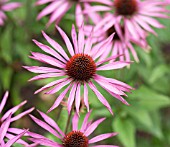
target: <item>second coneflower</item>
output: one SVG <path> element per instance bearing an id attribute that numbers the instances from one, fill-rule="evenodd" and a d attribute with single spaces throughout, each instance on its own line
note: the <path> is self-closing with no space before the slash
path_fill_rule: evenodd
<path id="1" fill-rule="evenodd" d="M 51 147 L 117 147 L 119 146 L 111 145 L 97 145 L 95 144 L 101 141 L 112 137 L 116 135 L 118 134 L 113 132 L 109 133 L 101 134 L 94 137 L 90 138 L 91 134 L 93 133 L 100 123 L 102 123 L 105 119 L 106 118 L 101 118 L 93 122 L 91 121 L 89 121 L 89 116 L 90 118 L 91 111 L 88 112 L 84 118 L 83 122 L 80 129 L 79 128 L 79 118 L 77 114 L 75 113 L 74 117 L 72 119 L 72 129 L 68 134 L 67 132 L 65 133 L 61 130 L 56 122 L 51 118 L 42 112 L 40 111 L 38 111 L 41 116 L 44 120 L 41 120 L 31 115 L 30 116 L 34 122 L 36 122 L 39 126 L 44 127 L 42 128 L 46 130 L 51 134 L 52 134 L 57 138 L 58 138 L 60 142 L 57 142 L 41 135 L 36 133 L 30 132 L 28 132 L 29 136 L 32 137 L 30 140 L 41 145 Z"/>
<path id="2" fill-rule="evenodd" d="M 24 66 L 28 70 L 35 73 L 39 73 L 40 74 L 30 79 L 30 81 L 45 79 L 53 77 L 61 77 L 61 79 L 52 82 L 44 86 L 34 93 L 37 93 L 46 89 L 51 88 L 46 94 L 53 94 L 57 92 L 64 87 L 67 86 L 64 91 L 60 94 L 49 111 L 51 111 L 59 105 L 70 89 L 70 93 L 68 97 L 68 112 L 70 112 L 74 101 L 75 101 L 75 105 L 77 113 L 79 113 L 79 111 L 81 96 L 80 90 L 82 85 L 84 92 L 84 103 L 89 111 L 88 94 L 88 86 L 96 95 L 100 101 L 100 102 L 104 104 L 111 113 L 113 113 L 111 107 L 105 98 L 100 92 L 94 84 L 94 81 L 100 85 L 103 88 L 110 94 L 124 103 L 128 105 L 127 101 L 121 96 L 126 96 L 125 92 L 129 92 L 133 88 L 128 85 L 115 79 L 105 77 L 98 74 L 97 75 L 97 71 L 109 70 L 118 69 L 122 68 L 130 64 L 130 62 L 119 61 L 109 62 L 111 60 L 115 60 L 118 56 L 113 56 L 99 62 L 98 60 L 101 55 L 105 52 L 109 44 L 113 38 L 113 34 L 109 37 L 92 48 L 92 34 L 87 40 L 85 44 L 84 37 L 84 31 L 82 26 L 79 30 L 78 36 L 78 40 L 74 25 L 71 32 L 72 36 L 74 47 L 67 36 L 61 28 L 57 27 L 57 28 L 63 39 L 70 55 L 67 55 L 63 48 L 59 44 L 53 40 L 43 32 L 43 35 L 53 48 L 43 44 L 35 40 L 33 41 L 44 51 L 50 55 L 46 55 L 41 53 L 36 52 L 32 52 L 32 56 L 29 57 L 44 63 L 48 64 L 54 67 Z"/>
<path id="3" fill-rule="evenodd" d="M 113 0 L 115 1 L 109 0 L 104 0 L 106 1 L 100 0 L 81 0 L 81 2 L 97 2 L 101 4 L 106 4 L 104 5 L 96 6 L 92 6 L 91 8 L 84 11 L 85 13 L 89 13 L 97 11 L 103 11 L 108 12 L 109 10 L 109 14 L 108 16 L 104 18 L 105 24 L 109 25 L 114 20 L 116 24 L 120 28 L 122 23 L 123 23 L 125 27 L 125 31 L 132 36 L 137 39 L 144 39 L 145 41 L 146 36 L 146 32 L 148 32 L 156 35 L 156 33 L 152 27 L 161 28 L 165 27 L 155 18 L 168 18 L 170 17 L 166 14 L 170 11 L 165 8 L 165 6 L 169 4 L 168 3 L 167 1 L 157 0 Z"/>

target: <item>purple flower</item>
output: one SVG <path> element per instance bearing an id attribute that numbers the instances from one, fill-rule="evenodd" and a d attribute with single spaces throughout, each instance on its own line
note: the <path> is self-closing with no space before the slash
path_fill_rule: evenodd
<path id="1" fill-rule="evenodd" d="M 102 18 L 102 16 L 95 12 L 89 14 L 89 17 L 92 21 L 94 25 L 88 25 L 90 24 L 85 25 L 85 33 L 88 37 L 93 29 L 93 41 L 94 43 L 103 41 L 105 39 L 112 34 L 115 33 L 114 38 L 110 43 L 110 44 L 107 49 L 103 54 L 100 59 L 101 60 L 105 59 L 107 57 L 111 54 L 112 56 L 121 55 L 120 57 L 120 61 L 130 61 L 130 52 L 131 52 L 136 62 L 139 62 L 138 56 L 132 43 L 133 43 L 141 47 L 146 51 L 149 51 L 149 48 L 145 40 L 140 39 L 140 40 L 135 38 L 129 34 L 128 33 L 130 32 L 125 31 L 125 28 L 127 28 L 123 25 L 118 25 L 115 20 L 110 21 L 107 25 L 105 19 Z M 85 9 L 89 9 L 93 8 L 89 5 L 87 3 Z M 111 15 L 108 13 L 106 14 L 105 14 L 104 18 L 108 16 L 106 15 Z"/>
<path id="2" fill-rule="evenodd" d="M 2 111 L 6 103 L 6 102 L 9 94 L 10 93 L 6 92 L 0 104 L 0 115 L 1 113 L 0 122 L 0 145 L 3 147 L 9 147 L 14 143 L 16 142 L 24 145 L 29 145 L 24 141 L 19 138 L 24 135 L 27 131 L 28 130 L 22 130 L 22 131 L 18 133 L 19 132 L 13 132 L 13 134 L 12 134 L 9 132 L 8 132 L 10 128 L 9 127 L 11 122 L 15 121 L 28 114 L 34 110 L 34 108 L 31 108 L 13 117 L 12 116 L 14 113 L 26 103 L 26 101 L 25 101 L 14 107 L 10 109 L 3 115 L 2 116 Z M 4 142 L 4 138 L 6 137 L 10 140 L 6 143 Z M 18 136 L 15 136 L 16 134 Z M 14 133 L 15 135 L 13 135 Z"/>
<path id="3" fill-rule="evenodd" d="M 9 11 L 11 11 L 21 6 L 22 5 L 18 2 L 7 2 L 10 0 L 0 0 L 0 26 L 4 25 L 4 19 L 5 21 L 7 17 L 6 16 L 4 12 Z"/>
<path id="4" fill-rule="evenodd" d="M 49 54 L 48 56 L 44 54 L 36 52 L 32 52 L 32 56 L 29 57 L 33 59 L 48 64 L 54 67 L 24 66 L 28 70 L 35 73 L 39 73 L 40 74 L 30 79 L 30 81 L 45 79 L 55 77 L 61 78 L 58 80 L 56 80 L 44 86 L 34 93 L 37 93 L 46 89 L 53 88 L 45 94 L 53 94 L 57 92 L 64 87 L 67 86 L 63 92 L 59 96 L 56 100 L 53 105 L 49 110 L 50 112 L 59 105 L 70 89 L 70 93 L 68 99 L 68 112 L 70 112 L 72 105 L 75 99 L 75 105 L 78 114 L 79 112 L 80 103 L 81 95 L 81 85 L 84 89 L 84 103 L 89 111 L 88 96 L 88 85 L 91 90 L 95 93 L 101 103 L 103 103 L 112 114 L 112 108 L 107 101 L 94 84 L 94 81 L 98 83 L 102 87 L 111 95 L 128 105 L 128 103 L 124 100 L 122 96 L 126 96 L 125 92 L 129 92 L 133 88 L 128 85 L 115 79 L 105 77 L 98 74 L 97 75 L 97 71 L 109 70 L 118 69 L 122 68 L 130 64 L 130 62 L 119 61 L 109 62 L 107 61 L 114 60 L 120 56 L 114 56 L 104 59 L 106 60 L 98 61 L 98 59 L 106 50 L 113 38 L 113 35 L 106 39 L 101 42 L 93 47 L 92 46 L 92 36 L 90 36 L 85 43 L 83 26 L 79 29 L 78 38 L 74 27 L 73 25 L 71 35 L 72 33 L 72 39 L 74 47 L 67 36 L 61 28 L 57 27 L 57 28 L 63 39 L 67 47 L 68 51 L 70 55 L 68 56 L 62 47 L 58 43 L 51 39 L 48 35 L 43 32 L 42 31 L 43 35 L 49 43 L 53 48 L 43 44 L 35 40 L 34 41 L 43 51 Z"/>
<path id="5" fill-rule="evenodd" d="M 37 17 L 38 20 L 47 15 L 50 15 L 50 18 L 48 24 L 47 22 L 47 26 L 51 25 L 54 22 L 56 22 L 57 25 L 59 22 L 68 10 L 71 9 L 72 6 L 75 5 L 75 15 L 76 23 L 79 27 L 81 25 L 84 19 L 84 17 L 82 11 L 82 5 L 81 5 L 79 0 L 37 0 L 36 5 L 41 5 L 49 3 L 39 14 Z"/>
<path id="6" fill-rule="evenodd" d="M 83 12 L 88 13 L 99 11 L 110 11 L 110 13 L 104 19 L 106 26 L 113 22 L 114 21 L 116 26 L 120 31 L 122 21 L 125 27 L 125 34 L 129 34 L 138 40 L 143 39 L 145 40 L 146 36 L 146 32 L 149 32 L 154 34 L 157 35 L 155 31 L 151 27 L 161 28 L 165 27 L 157 21 L 154 17 L 161 18 L 169 18 L 168 14 L 166 13 L 170 11 L 165 8 L 165 6 L 169 3 L 161 0 L 144 0 L 146 1 L 138 0 L 113 0 L 115 1 L 108 0 L 102 1 L 104 0 L 81 0 L 83 3 L 83 1 L 90 2 L 98 2 L 105 5 L 96 6 L 92 6 L 91 9 L 87 9 Z M 114 11 L 114 14 L 111 12 Z"/>
<path id="7" fill-rule="evenodd" d="M 41 116 L 44 120 L 45 121 L 40 120 L 37 118 L 31 115 L 30 115 L 33 120 L 34 121 L 40 126 L 47 131 L 52 134 L 56 137 L 60 139 L 62 143 L 57 143 L 59 142 L 54 141 L 43 136 L 35 133 L 29 132 L 28 133 L 32 138 L 29 139 L 35 143 L 39 143 L 41 145 L 52 147 L 90 147 L 88 146 L 95 147 L 116 147 L 118 146 L 110 145 L 95 145 L 93 144 L 103 140 L 114 136 L 118 134 L 116 133 L 108 133 L 99 135 L 94 137 L 90 139 L 89 137 L 94 131 L 98 126 L 101 123 L 105 120 L 105 118 L 101 118 L 93 122 L 88 120 L 91 113 L 91 111 L 88 112 L 85 117 L 80 129 L 78 128 L 78 124 L 79 118 L 76 112 L 72 120 L 72 131 L 71 131 L 68 133 L 67 134 L 63 132 L 55 122 L 55 121 L 42 112 L 40 111 L 38 111 Z"/>

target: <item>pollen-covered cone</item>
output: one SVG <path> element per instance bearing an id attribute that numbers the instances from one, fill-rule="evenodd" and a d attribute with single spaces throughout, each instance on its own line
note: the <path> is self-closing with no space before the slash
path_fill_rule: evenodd
<path id="1" fill-rule="evenodd" d="M 130 64 L 132 62 L 116 61 L 115 60 L 119 56 L 112 56 L 101 61 L 98 60 L 106 50 L 109 44 L 113 38 L 113 34 L 109 37 L 101 42 L 92 47 L 92 34 L 90 35 L 85 44 L 84 33 L 84 28 L 80 26 L 79 30 L 78 37 L 74 27 L 73 25 L 71 34 L 72 36 L 73 47 L 68 37 L 62 29 L 58 27 L 57 28 L 63 39 L 65 43 L 69 53 L 68 55 L 61 46 L 57 42 L 52 39 L 44 32 L 42 32 L 44 37 L 47 41 L 52 47 L 46 45 L 34 40 L 35 44 L 40 47 L 43 51 L 47 53 L 48 55 L 41 53 L 36 52 L 32 52 L 32 56 L 30 58 L 50 65 L 50 67 L 42 66 L 44 67 L 36 66 L 23 66 L 28 70 L 35 73 L 40 74 L 30 79 L 30 81 L 38 80 L 57 77 L 57 80 L 53 81 L 50 83 L 37 90 L 35 93 L 45 90 L 50 89 L 46 94 L 52 94 L 56 93 L 65 86 L 65 88 L 63 91 L 58 97 L 51 108 L 48 110 L 51 111 L 59 105 L 69 91 L 68 102 L 68 111 L 69 113 L 75 100 L 75 105 L 77 113 L 79 113 L 80 102 L 81 98 L 81 86 L 84 90 L 83 94 L 84 103 L 89 111 L 88 94 L 88 86 L 95 93 L 101 103 L 106 106 L 110 113 L 113 113 L 110 105 L 94 84 L 94 81 L 107 91 L 109 94 L 123 102 L 123 103 L 128 105 L 127 101 L 121 96 L 126 96 L 125 92 L 129 92 L 133 88 L 128 85 L 115 79 L 105 77 L 101 75 L 97 74 L 97 71 L 109 70 L 113 70 L 122 68 Z M 109 61 L 113 60 L 113 62 Z"/>
<path id="2" fill-rule="evenodd" d="M 93 122 L 88 120 L 90 116 L 91 112 L 91 111 L 88 112 L 84 118 L 83 122 L 80 129 L 78 127 L 79 118 L 77 112 L 72 119 L 72 129 L 70 132 L 66 133 L 63 132 L 59 127 L 56 122 L 44 113 L 40 111 L 38 111 L 41 116 L 43 119 L 43 121 L 31 115 L 30 116 L 33 120 L 35 122 L 41 127 L 61 140 L 62 141 L 58 142 L 51 140 L 51 139 L 36 133 L 30 132 L 27 133 L 33 138 L 30 138 L 30 140 L 34 142 L 44 146 L 55 147 L 98 147 L 94 144 L 97 144 L 98 142 L 103 140 L 114 136 L 118 134 L 117 133 L 111 132 L 112 133 L 101 134 L 96 136 L 92 138 L 90 138 L 90 135 L 93 133 L 100 123 L 102 123 L 105 119 L 106 118 L 101 118 Z M 98 145 L 101 147 L 117 147 L 119 146 L 111 145 Z"/>

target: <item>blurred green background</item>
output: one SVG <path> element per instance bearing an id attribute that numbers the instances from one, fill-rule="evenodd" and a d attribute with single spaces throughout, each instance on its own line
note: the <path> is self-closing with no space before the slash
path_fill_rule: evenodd
<path id="1" fill-rule="evenodd" d="M 100 117 L 106 116 L 107 118 L 98 128 L 93 135 L 115 131 L 120 134 L 110 139 L 105 140 L 100 144 L 112 144 L 119 145 L 123 147 L 169 147 L 170 145 L 170 34 L 170 20 L 160 20 L 166 27 L 165 29 L 157 30 L 158 36 L 149 35 L 147 40 L 151 48 L 150 53 L 146 53 L 139 47 L 135 47 L 139 57 L 140 61 L 139 63 L 133 63 L 128 70 L 128 68 L 106 72 L 101 72 L 102 75 L 118 79 L 133 86 L 136 90 L 129 94 L 127 100 L 130 104 L 130 106 L 126 106 L 111 96 L 105 91 L 102 88 L 98 87 L 111 105 L 115 115 L 112 117 L 105 107 L 100 103 L 95 95 L 90 91 L 89 98 L 90 106 L 93 110 L 91 118 L 96 119 Z M 4 26 L 0 27 L 0 96 L 2 97 L 6 90 L 10 90 L 10 96 L 5 109 L 7 109 L 26 99 L 29 103 L 23 108 L 26 109 L 33 106 L 45 113 L 53 103 L 57 95 L 45 95 L 42 93 L 34 95 L 34 91 L 50 81 L 48 80 L 33 82 L 28 82 L 28 79 L 35 75 L 27 71 L 22 68 L 23 65 L 39 65 L 41 64 L 33 60 L 29 59 L 30 51 L 42 52 L 32 41 L 32 39 L 36 39 L 41 42 L 47 44 L 40 31 L 43 30 L 62 45 L 63 43 L 53 24 L 48 29 L 45 26 L 49 18 L 44 18 L 39 21 L 36 21 L 36 16 L 43 6 L 34 7 L 35 0 L 15 0 L 23 3 L 22 7 L 7 13 L 8 18 L 6 21 Z M 13 124 L 18 126 L 21 128 L 30 128 L 31 131 L 42 133 L 56 140 L 58 140 L 32 122 L 29 117 L 25 117 Z M 67 111 L 61 106 L 49 114 L 58 124 L 64 130 L 68 116 L 67 115 Z M 65 30 L 68 35 L 70 35 L 71 25 L 74 21 L 74 8 L 68 12 L 60 24 L 63 30 Z M 86 111 L 85 108 L 81 116 L 81 122 Z M 36 111 L 32 112 L 39 117 Z"/>

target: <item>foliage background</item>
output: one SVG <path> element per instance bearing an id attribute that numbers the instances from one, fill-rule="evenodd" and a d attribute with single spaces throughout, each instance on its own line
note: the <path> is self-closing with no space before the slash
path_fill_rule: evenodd
<path id="1" fill-rule="evenodd" d="M 106 121 L 100 125 L 93 135 L 100 133 L 104 133 L 114 131 L 119 132 L 118 136 L 104 141 L 103 144 L 112 144 L 119 145 L 123 147 L 152 147 L 169 147 L 170 145 L 170 99 L 170 24 L 170 20 L 160 20 L 166 27 L 165 29 L 157 30 L 158 36 L 148 35 L 148 41 L 151 48 L 150 53 L 146 53 L 139 47 L 135 47 L 139 56 L 140 62 L 138 63 L 133 63 L 129 69 L 125 68 L 122 70 L 116 70 L 108 72 L 100 72 L 105 76 L 119 79 L 133 86 L 136 90 L 129 94 L 127 100 L 130 104 L 130 106 L 126 106 L 114 98 L 110 96 L 107 92 L 100 88 L 103 94 L 112 106 L 112 108 L 115 113 L 114 118 L 98 100 L 96 96 L 91 92 L 89 96 L 90 107 L 93 108 L 93 113 L 91 118 L 96 119 L 103 116 L 107 117 Z M 7 12 L 8 19 L 3 27 L 0 27 L 0 95 L 2 96 L 6 90 L 10 90 L 10 96 L 5 109 L 8 109 L 13 106 L 26 99 L 28 102 L 24 109 L 34 106 L 44 112 L 48 110 L 58 95 L 45 95 L 42 93 L 34 96 L 34 91 L 49 81 L 29 82 L 28 81 L 34 74 L 27 71 L 22 68 L 23 65 L 39 65 L 41 64 L 28 58 L 30 51 L 41 51 L 32 41 L 32 39 L 37 39 L 38 41 L 46 43 L 45 39 L 42 37 L 41 30 L 43 30 L 54 39 L 62 44 L 63 43 L 53 24 L 48 28 L 44 27 L 48 21 L 47 17 L 39 21 L 36 21 L 36 17 L 38 13 L 43 7 L 34 7 L 35 0 L 14 0 L 23 2 L 23 7 L 8 13 Z M 29 128 L 33 131 L 42 133 L 49 137 L 55 138 L 33 123 L 29 117 L 25 117 L 13 124 L 21 128 Z M 67 111 L 61 106 L 49 114 L 59 125 L 64 131 L 68 115 L 67 117 Z M 65 30 L 68 35 L 70 34 L 71 24 L 74 23 L 74 7 L 63 19 L 60 24 L 61 28 Z M 34 115 L 38 116 L 36 111 L 33 111 Z M 81 118 L 82 119 L 85 113 L 82 113 Z"/>

